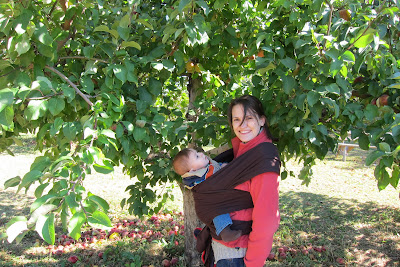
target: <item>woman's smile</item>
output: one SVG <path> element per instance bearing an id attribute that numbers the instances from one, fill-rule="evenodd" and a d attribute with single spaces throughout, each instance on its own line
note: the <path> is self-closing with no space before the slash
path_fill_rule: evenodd
<path id="1" fill-rule="evenodd" d="M 251 140 L 259 134 L 261 128 L 265 122 L 265 117 L 260 117 L 249 110 L 248 110 L 245 115 L 243 105 L 237 104 L 232 109 L 232 123 L 233 129 L 237 137 L 243 142 L 247 142 Z"/>

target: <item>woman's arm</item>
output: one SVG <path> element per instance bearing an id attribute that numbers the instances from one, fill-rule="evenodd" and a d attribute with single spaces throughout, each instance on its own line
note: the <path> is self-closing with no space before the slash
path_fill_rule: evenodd
<path id="1" fill-rule="evenodd" d="M 252 216 L 253 223 L 252 226 L 252 231 L 249 236 L 248 247 L 245 259 L 245 263 L 247 267 L 259 267 L 263 266 L 265 261 L 269 254 L 272 247 L 273 239 L 274 234 L 278 228 L 280 220 L 279 209 L 279 183 L 278 179 L 279 175 L 275 173 L 269 172 L 257 176 L 251 179 L 250 190 L 254 205 Z"/>

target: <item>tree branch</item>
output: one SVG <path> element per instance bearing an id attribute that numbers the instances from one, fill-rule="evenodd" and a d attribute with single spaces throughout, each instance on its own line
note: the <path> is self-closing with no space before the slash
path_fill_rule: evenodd
<path id="1" fill-rule="evenodd" d="M 108 61 L 96 58 L 88 58 L 81 56 L 68 56 L 66 57 L 59 57 L 59 60 L 66 59 L 78 59 L 91 60 L 100 62 L 108 64 L 111 62 L 108 62 Z"/>
<path id="2" fill-rule="evenodd" d="M 332 4 L 327 0 L 324 1 L 328 4 L 328 5 L 330 9 L 329 23 L 328 28 L 327 35 L 331 34 L 330 33 L 332 21 L 333 14 L 334 8 Z"/>
<path id="3" fill-rule="evenodd" d="M 28 98 L 25 100 L 39 100 L 51 98 L 58 95 L 60 95 L 63 93 L 58 93 L 50 95 L 45 95 L 41 97 L 36 97 Z"/>
<path id="4" fill-rule="evenodd" d="M 90 105 L 88 106 L 93 106 L 93 103 L 88 99 L 86 95 L 82 93 L 75 84 L 70 81 L 66 76 L 56 69 L 52 67 L 48 66 L 46 66 L 44 67 L 55 73 L 59 76 L 65 81 L 72 87 L 74 88 L 78 95 L 79 95 Z"/>
<path id="5" fill-rule="evenodd" d="M 378 11 L 376 16 L 373 20 L 369 22 L 367 27 L 359 37 L 345 50 L 350 50 L 361 37 L 364 36 L 364 35 L 371 26 L 379 16 L 379 15 L 384 7 L 384 6 L 386 2 L 386 0 L 382 3 L 382 6 L 381 6 L 379 11 Z"/>

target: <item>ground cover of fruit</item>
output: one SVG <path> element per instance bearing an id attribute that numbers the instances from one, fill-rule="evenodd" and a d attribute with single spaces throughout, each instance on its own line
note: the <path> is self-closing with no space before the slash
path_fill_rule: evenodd
<path id="1" fill-rule="evenodd" d="M 309 186 L 302 185 L 300 180 L 290 177 L 280 183 L 280 199 L 281 225 L 275 236 L 274 246 L 265 266 L 400 266 L 400 203 L 398 190 L 389 187 L 382 191 L 378 191 L 373 174 L 373 166 L 369 167 L 364 166 L 365 152 L 357 148 L 349 152 L 346 162 L 342 161 L 342 157 L 331 154 L 313 168 L 314 176 Z M 162 213 L 142 219 L 135 218 L 119 207 L 120 200 L 127 195 L 125 189 L 132 181 L 118 169 L 113 175 L 92 175 L 85 180 L 85 185 L 91 192 L 101 196 L 110 202 L 114 228 L 109 233 L 95 229 L 84 229 L 81 240 L 75 241 L 64 235 L 61 230 L 57 231 L 56 243 L 53 247 L 46 244 L 34 233 L 30 234 L 19 244 L 10 244 L 6 241 L 0 241 L 0 266 L 186 266 L 183 257 L 184 247 L 182 205 L 179 188 L 175 187 L 175 200 L 169 202 Z M 0 154 L 0 232 L 4 232 L 6 223 L 12 216 L 27 214 L 32 199 L 33 189 L 29 190 L 26 196 L 23 192 L 15 193 L 15 189 L 11 188 L 4 190 L 4 181 L 12 177 L 25 174 L 34 158 L 32 148 L 34 141 L 26 139 L 23 147 L 13 148 L 15 158 L 5 154 Z M 301 167 L 293 160 L 287 164 L 297 174 Z"/>

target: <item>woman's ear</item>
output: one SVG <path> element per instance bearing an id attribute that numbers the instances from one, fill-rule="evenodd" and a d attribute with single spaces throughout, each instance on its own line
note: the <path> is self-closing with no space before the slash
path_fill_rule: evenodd
<path id="1" fill-rule="evenodd" d="M 259 119 L 259 124 L 260 122 L 261 126 L 264 126 L 266 121 L 266 117 L 265 116 L 261 116 Z"/>

